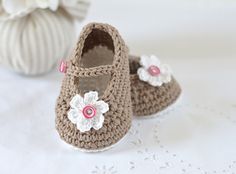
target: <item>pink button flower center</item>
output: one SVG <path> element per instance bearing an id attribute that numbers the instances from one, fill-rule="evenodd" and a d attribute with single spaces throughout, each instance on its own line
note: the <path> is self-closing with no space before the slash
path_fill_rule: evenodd
<path id="1" fill-rule="evenodd" d="M 59 67 L 59 71 L 62 73 L 66 73 L 67 66 L 66 62 L 62 60 Z"/>
<path id="2" fill-rule="evenodd" d="M 90 105 L 88 105 L 84 107 L 82 112 L 83 112 L 84 117 L 90 119 L 88 118 L 93 118 L 96 114 L 96 108 Z"/>
<path id="3" fill-rule="evenodd" d="M 161 74 L 159 73 L 161 73 L 159 68 L 157 66 L 153 65 L 151 65 L 148 69 L 149 74 L 153 76 L 157 76 Z"/>

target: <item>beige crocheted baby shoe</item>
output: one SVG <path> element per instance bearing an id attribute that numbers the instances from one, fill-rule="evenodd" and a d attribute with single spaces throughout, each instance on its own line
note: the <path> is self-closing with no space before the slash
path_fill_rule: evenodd
<path id="1" fill-rule="evenodd" d="M 134 115 L 139 116 L 143 116 L 148 117 L 153 116 L 157 116 L 166 111 L 176 102 L 179 97 L 181 93 L 181 89 L 179 85 L 173 76 L 170 68 L 167 64 L 162 64 L 156 56 L 153 55 L 149 57 L 147 56 L 136 57 L 131 55 L 129 60 L 130 68 L 131 91 L 131 95 Z"/>
<path id="2" fill-rule="evenodd" d="M 116 29 L 110 25 L 97 23 L 92 23 L 85 26 L 81 34 L 74 54 L 70 60 L 66 62 L 66 69 L 62 67 L 61 70 L 65 72 L 65 76 L 62 85 L 61 91 L 57 101 L 56 110 L 56 128 L 62 140 L 74 146 L 83 151 L 90 152 L 102 151 L 115 144 L 125 136 L 131 125 L 132 107 L 131 100 L 129 71 L 128 50 L 123 40 Z M 99 46 L 99 45 L 106 46 L 112 54 L 108 57 L 98 53 L 88 56 L 87 52 L 93 52 L 93 48 Z"/>

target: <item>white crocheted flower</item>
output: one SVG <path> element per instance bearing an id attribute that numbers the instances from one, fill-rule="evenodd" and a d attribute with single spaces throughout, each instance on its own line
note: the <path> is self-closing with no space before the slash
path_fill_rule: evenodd
<path id="1" fill-rule="evenodd" d="M 5 11 L 7 13 L 11 15 L 16 16 L 18 15 L 30 13 L 32 11 L 37 8 L 45 9 L 48 8 L 54 11 L 56 11 L 59 5 L 59 0 L 2 0 L 2 7 Z"/>
<path id="2" fill-rule="evenodd" d="M 109 111 L 109 105 L 105 102 L 101 100 L 98 101 L 98 93 L 95 91 L 91 91 L 87 93 L 85 93 L 84 98 L 79 95 L 78 94 L 73 97 L 70 103 L 71 108 L 68 113 L 68 118 L 72 123 L 76 124 L 78 130 L 82 132 L 89 131 L 92 127 L 96 130 L 100 129 L 103 126 L 104 118 L 103 114 Z"/>
<path id="3" fill-rule="evenodd" d="M 160 60 L 155 56 L 153 55 L 149 56 L 151 57 L 145 56 L 141 56 L 140 63 L 141 66 L 143 66 L 139 68 L 137 72 L 138 75 L 140 80 L 147 82 L 151 85 L 157 87 L 155 86 L 160 86 L 164 83 L 167 83 L 171 81 L 171 76 L 172 72 L 169 66 L 165 64 L 161 64 Z"/>

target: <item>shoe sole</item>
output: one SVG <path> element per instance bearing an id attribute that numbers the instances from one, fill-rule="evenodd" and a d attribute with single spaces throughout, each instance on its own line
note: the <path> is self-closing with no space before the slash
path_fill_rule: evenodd
<path id="1" fill-rule="evenodd" d="M 104 148 L 98 149 L 94 149 L 92 150 L 80 148 L 74 146 L 70 144 L 65 143 L 67 142 L 61 141 L 59 141 L 63 143 L 63 146 L 66 146 L 70 148 L 71 149 L 76 150 L 74 151 L 79 151 L 85 153 L 97 153 L 106 151 L 112 149 L 113 147 L 118 145 L 122 143 L 127 136 L 128 132 L 123 136 L 125 137 L 122 137 L 119 141 L 112 145 Z"/>

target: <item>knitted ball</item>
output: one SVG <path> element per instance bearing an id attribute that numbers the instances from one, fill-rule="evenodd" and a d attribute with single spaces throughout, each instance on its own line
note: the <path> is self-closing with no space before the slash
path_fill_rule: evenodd
<path id="1" fill-rule="evenodd" d="M 38 9 L 27 15 L 17 19 L 9 20 L 4 21 L 0 22 L 0 64 L 9 67 L 13 70 L 20 73 L 28 75 L 33 75 L 42 74 L 47 72 L 51 70 L 58 60 L 63 58 L 67 56 L 76 37 L 76 36 L 73 18 L 63 9 L 59 8 L 58 10 L 54 12 L 48 9 Z"/>
<path id="2" fill-rule="evenodd" d="M 6 13 L 1 5 L 1 0 L 0 1 L 0 64 L 22 74 L 29 75 L 36 75 L 45 73 L 51 70 L 58 62 L 60 60 L 68 56 L 68 54 L 71 50 L 76 38 L 75 26 L 76 22 L 83 20 L 86 15 L 89 5 L 89 0 L 55 0 L 51 2 L 58 2 L 57 7 L 55 10 L 49 8 L 27 7 L 23 10 L 14 14 L 10 14 Z M 17 1 L 12 0 L 13 3 Z"/>

